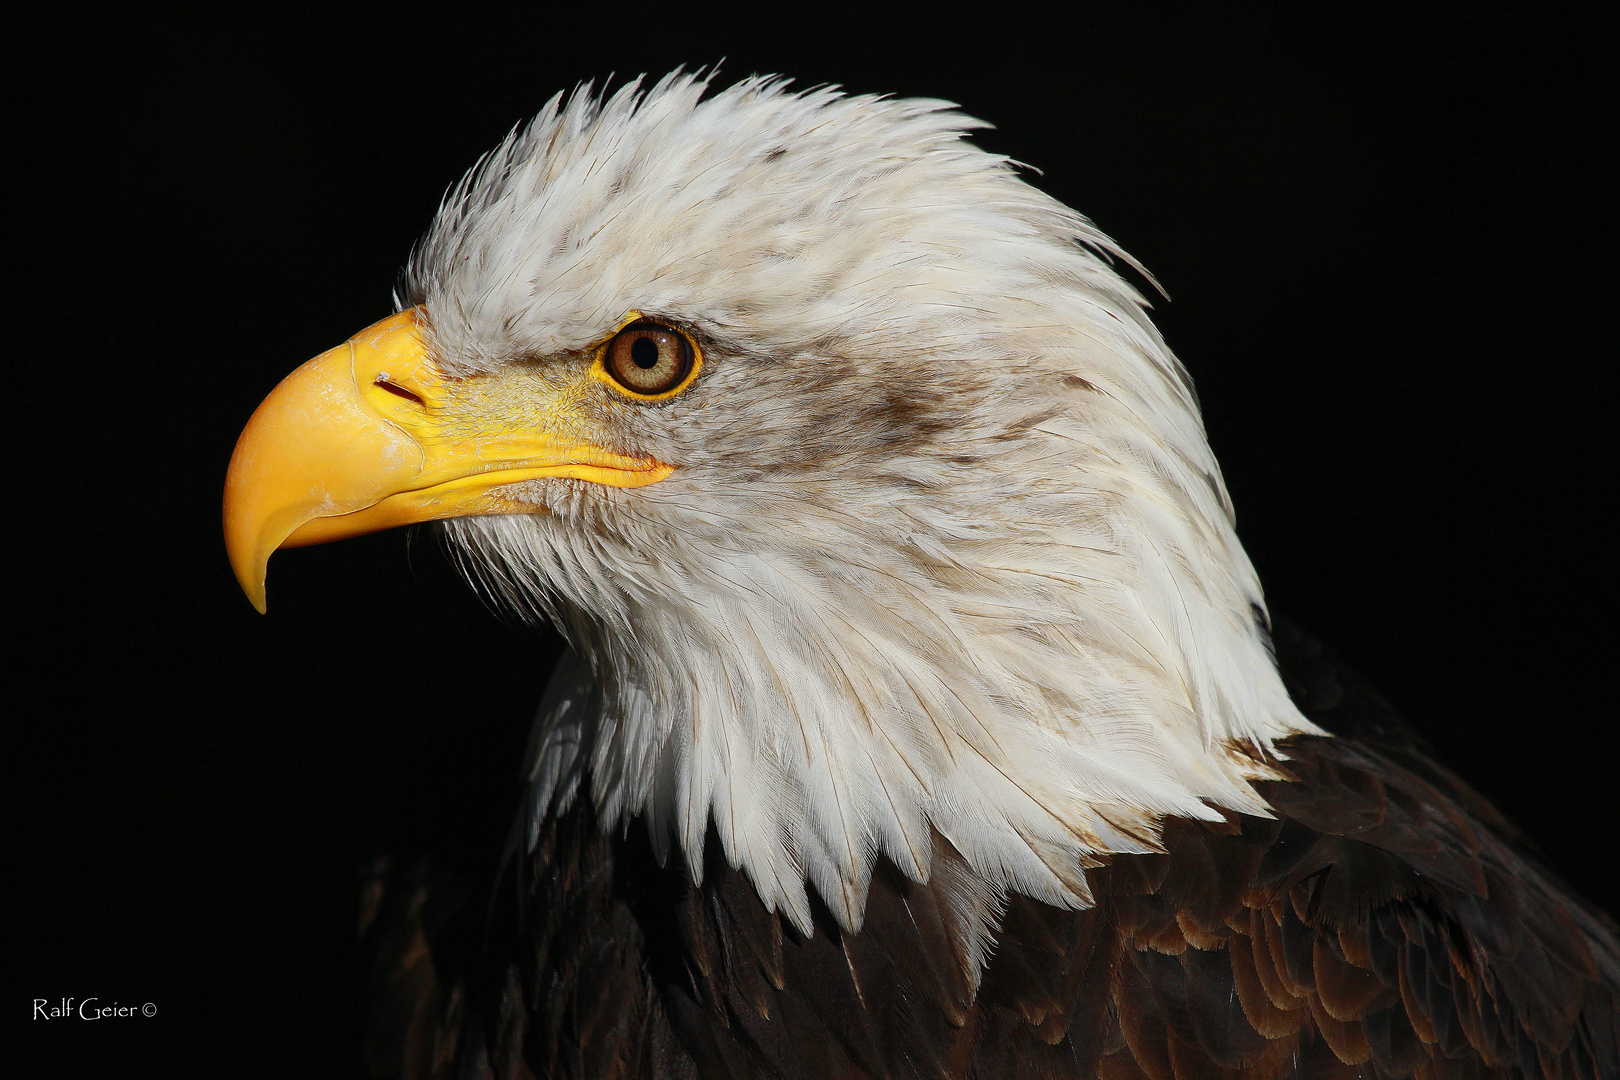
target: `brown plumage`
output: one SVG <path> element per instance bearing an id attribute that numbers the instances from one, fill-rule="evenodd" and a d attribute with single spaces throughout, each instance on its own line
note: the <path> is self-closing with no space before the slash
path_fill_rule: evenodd
<path id="1" fill-rule="evenodd" d="M 1163 854 L 1119 856 L 1087 873 L 1097 905 L 1070 912 L 1012 894 L 977 993 L 942 885 L 961 858 L 936 834 L 935 875 L 924 886 L 880 865 L 861 932 L 846 933 L 818 902 L 815 932 L 806 936 L 767 909 L 710 837 L 703 885 L 695 887 L 677 859 L 659 868 L 639 826 L 618 837 L 601 832 L 587 798 L 545 823 L 531 854 L 513 857 L 492 902 L 468 900 L 446 918 L 420 875 L 379 869 L 365 927 L 375 963 L 370 1065 L 408 1078 L 449 1076 L 634 1078 L 1040 1077 L 1175 1080 L 1209 1077 L 1547 1077 L 1581 1080 L 1620 1076 L 1620 954 L 1611 924 L 1542 869 L 1523 838 L 1477 793 L 1432 760 L 1390 707 L 1312 640 L 1284 624 L 1274 634 L 1281 668 L 1301 711 L 1338 738 L 1299 737 L 1286 744 L 1288 780 L 1262 783 L 1274 819 L 1228 814 L 1222 823 L 1167 821 Z"/>

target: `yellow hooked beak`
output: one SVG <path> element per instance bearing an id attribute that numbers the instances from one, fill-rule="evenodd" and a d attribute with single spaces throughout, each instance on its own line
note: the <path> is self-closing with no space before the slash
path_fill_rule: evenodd
<path id="1" fill-rule="evenodd" d="M 488 403 L 489 395 L 466 395 L 429 360 L 419 329 L 422 311 L 415 307 L 381 321 L 294 371 L 260 404 L 239 439 L 226 476 L 224 528 L 228 556 L 244 592 L 260 612 L 265 611 L 265 576 L 269 555 L 280 547 L 316 544 L 417 522 L 469 515 L 536 511 L 532 505 L 501 498 L 492 489 L 541 477 L 567 477 L 619 487 L 639 487 L 664 479 L 673 467 L 653 460 L 626 457 L 559 434 L 571 425 L 539 422 L 513 432 L 468 408 L 470 399 Z"/>

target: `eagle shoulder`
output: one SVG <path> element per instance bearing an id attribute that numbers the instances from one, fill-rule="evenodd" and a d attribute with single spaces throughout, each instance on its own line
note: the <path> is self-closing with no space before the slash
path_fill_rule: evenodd
<path id="1" fill-rule="evenodd" d="M 996 922 L 992 955 L 980 973 L 967 960 L 962 857 L 937 833 L 931 881 L 917 884 L 885 862 L 874 875 L 864 926 L 850 933 L 816 900 L 814 933 L 805 934 L 767 907 L 710 836 L 701 884 L 675 859 L 662 866 L 640 828 L 604 834 L 586 797 L 544 821 L 531 851 L 511 864 L 491 906 L 470 905 L 463 916 L 487 927 L 480 943 L 454 957 L 421 922 L 423 883 L 382 895 L 418 896 L 417 906 L 394 900 L 392 928 L 374 918 L 372 937 L 396 942 L 379 950 L 378 1046 L 373 1065 L 406 1076 L 494 1075 L 586 1078 L 652 1077 L 1051 1077 L 1186 1080 L 1190 1077 L 1611 1077 L 1619 1074 L 1620 955 L 1611 924 L 1541 868 L 1526 840 L 1479 795 L 1427 756 L 1421 742 L 1357 676 L 1292 627 L 1277 627 L 1277 655 L 1300 707 L 1337 737 L 1298 737 L 1282 745 L 1290 780 L 1261 784 L 1274 818 L 1227 814 L 1221 822 L 1166 821 L 1161 854 L 1117 856 L 1087 872 L 1095 905 L 1068 911 L 1017 894 L 983 898 Z"/>

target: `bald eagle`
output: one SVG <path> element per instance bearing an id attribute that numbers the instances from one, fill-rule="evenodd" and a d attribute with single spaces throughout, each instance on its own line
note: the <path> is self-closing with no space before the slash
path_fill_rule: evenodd
<path id="1" fill-rule="evenodd" d="M 1514 1077 L 1619 1076 L 1620 949 L 1606 918 L 1561 886 L 1491 805 L 1430 757 L 1385 703 L 1310 638 L 1269 618 L 1184 371 L 1113 264 L 1130 260 L 1088 220 L 1023 181 L 1011 163 L 964 140 L 977 123 L 940 101 L 854 96 L 757 77 L 715 92 L 706 77 L 680 74 L 612 93 L 559 96 L 454 187 L 409 263 L 397 312 L 293 372 L 252 417 L 231 461 L 225 503 L 226 544 L 241 584 L 261 611 L 270 553 L 409 523 L 438 521 L 469 575 L 505 605 L 556 622 L 572 645 L 546 687 L 524 768 L 527 788 L 499 880 L 452 933 L 422 883 L 380 872 L 364 907 L 377 970 L 372 1065 L 410 1077 Z"/>

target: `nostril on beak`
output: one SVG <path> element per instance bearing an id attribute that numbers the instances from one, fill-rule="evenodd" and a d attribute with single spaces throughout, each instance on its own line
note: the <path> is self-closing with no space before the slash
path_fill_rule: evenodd
<path id="1" fill-rule="evenodd" d="M 423 399 L 408 389 L 393 382 L 387 372 L 381 372 L 374 381 L 374 385 L 390 393 L 419 405 L 424 405 Z"/>

